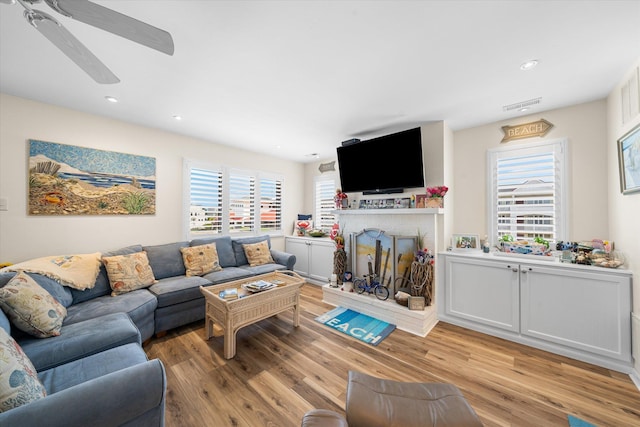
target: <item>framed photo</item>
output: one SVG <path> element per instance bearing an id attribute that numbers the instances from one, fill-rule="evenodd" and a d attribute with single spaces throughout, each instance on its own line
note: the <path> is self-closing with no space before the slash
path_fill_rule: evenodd
<path id="1" fill-rule="evenodd" d="M 428 198 L 427 194 L 416 194 L 415 197 L 415 208 L 426 208 L 426 199 Z"/>
<path id="2" fill-rule="evenodd" d="M 455 251 L 481 250 L 480 244 L 479 235 L 469 234 L 452 234 L 452 249 Z"/>
<path id="3" fill-rule="evenodd" d="M 626 194 L 640 191 L 640 124 L 633 129 L 618 140 L 618 154 L 620 179 L 621 193 Z"/>

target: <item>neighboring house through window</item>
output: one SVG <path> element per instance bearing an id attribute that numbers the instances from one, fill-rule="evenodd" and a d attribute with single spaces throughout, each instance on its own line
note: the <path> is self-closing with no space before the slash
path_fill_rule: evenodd
<path id="1" fill-rule="evenodd" d="M 187 229 L 189 238 L 203 235 L 218 234 L 263 234 L 282 234 L 282 194 L 283 180 L 280 176 L 262 172 L 241 170 L 198 163 L 191 161 L 185 161 L 185 194 L 189 195 L 185 203 L 189 213 Z"/>
<path id="2" fill-rule="evenodd" d="M 504 235 L 510 235 L 516 240 L 533 240 L 536 236 L 552 242 L 566 239 L 567 203 L 566 155 L 567 143 L 565 139 L 552 141 L 527 144 L 516 144 L 489 150 L 487 155 L 488 185 L 488 205 L 490 209 L 489 239 L 493 244 Z"/>

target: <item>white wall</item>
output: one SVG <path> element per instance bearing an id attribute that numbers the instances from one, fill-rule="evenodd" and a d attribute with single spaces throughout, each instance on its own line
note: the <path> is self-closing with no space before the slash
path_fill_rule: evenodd
<path id="1" fill-rule="evenodd" d="M 627 81 L 633 71 L 640 66 L 640 58 L 628 73 L 612 91 L 607 100 L 607 114 L 608 130 L 606 140 L 608 174 L 607 175 L 608 193 L 607 204 L 610 221 L 610 234 L 611 238 L 626 257 L 627 267 L 633 271 L 633 305 L 635 314 L 640 317 L 640 192 L 623 195 L 620 191 L 620 185 L 617 146 L 617 140 L 627 132 L 640 124 L 640 114 L 626 123 L 622 124 L 621 91 L 622 84 Z M 640 380 L 640 354 L 634 354 L 636 375 Z M 635 343 L 640 343 L 640 331 L 635 330 L 631 340 Z"/>
<path id="2" fill-rule="evenodd" d="M 600 100 L 587 103 L 489 124 L 455 132 L 453 147 L 453 192 L 455 208 L 453 215 L 453 233 L 470 233 L 484 236 L 487 232 L 487 215 L 486 192 L 487 185 L 486 158 L 487 150 L 500 146 L 503 135 L 501 127 L 507 125 L 515 125 L 535 121 L 543 118 L 555 125 L 544 138 L 531 138 L 509 142 L 509 145 L 525 144 L 534 142 L 567 138 L 569 147 L 569 215 L 567 240 L 590 240 L 594 238 L 612 239 L 609 233 L 608 185 L 606 100 Z"/>
<path id="3" fill-rule="evenodd" d="M 277 173 L 284 176 L 283 225 L 286 234 L 303 204 L 299 195 L 304 193 L 304 165 L 300 163 L 274 158 L 213 143 L 11 96 L 0 93 L 0 197 L 8 199 L 8 211 L 0 211 L 0 262 L 17 262 L 40 256 L 113 250 L 131 244 L 153 245 L 186 239 L 183 228 L 183 159 L 188 158 L 241 168 Z M 157 187 L 156 214 L 151 216 L 27 216 L 27 139 L 33 139 L 147 156 L 156 158 Z M 284 241 L 280 238 L 273 238 L 274 248 L 284 249 Z M 188 127 L 188 121 L 180 124 Z"/>

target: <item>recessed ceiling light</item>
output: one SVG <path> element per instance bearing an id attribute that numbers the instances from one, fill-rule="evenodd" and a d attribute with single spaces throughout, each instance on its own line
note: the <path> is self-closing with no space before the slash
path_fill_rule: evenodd
<path id="1" fill-rule="evenodd" d="M 118 99 L 114 97 L 110 96 L 105 96 L 105 99 L 110 102 L 113 103 L 117 103 L 118 101 Z"/>
<path id="2" fill-rule="evenodd" d="M 521 71 L 522 70 L 525 71 L 533 69 L 538 63 L 540 61 L 536 60 L 530 60 L 525 62 L 520 66 Z"/>
<path id="3" fill-rule="evenodd" d="M 176 120 L 180 121 L 181 119 L 182 121 L 182 117 L 178 115 L 173 115 L 172 117 Z"/>

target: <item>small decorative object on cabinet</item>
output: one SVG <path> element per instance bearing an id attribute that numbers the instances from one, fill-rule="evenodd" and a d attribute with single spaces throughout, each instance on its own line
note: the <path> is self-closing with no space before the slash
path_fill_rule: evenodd
<path id="1" fill-rule="evenodd" d="M 452 246 L 455 251 L 480 250 L 480 246 L 479 235 L 469 234 L 454 234 L 452 237 Z"/>

